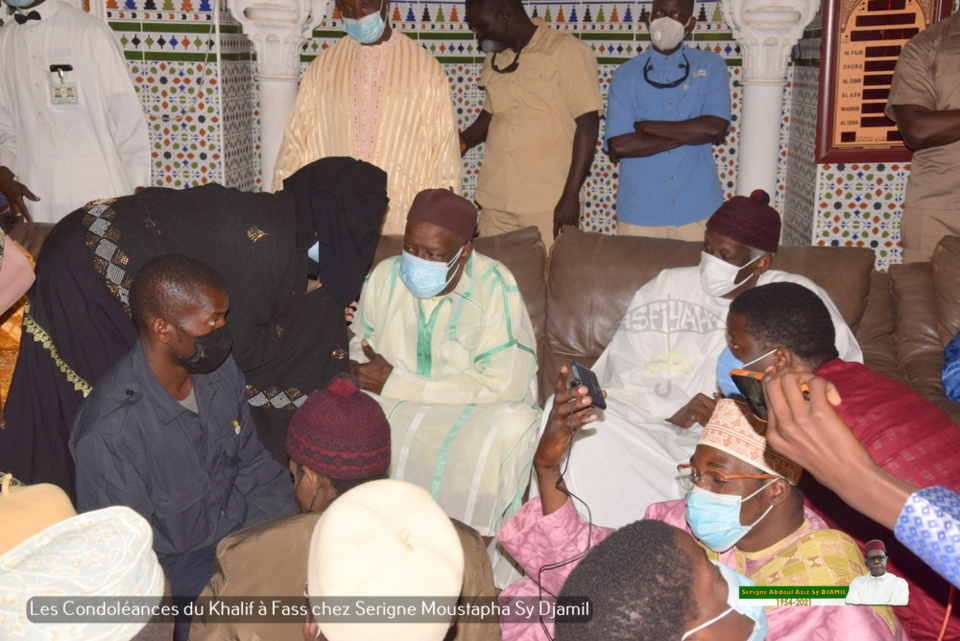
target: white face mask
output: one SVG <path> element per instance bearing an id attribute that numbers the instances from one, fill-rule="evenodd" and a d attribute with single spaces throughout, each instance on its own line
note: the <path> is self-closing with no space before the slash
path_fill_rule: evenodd
<path id="1" fill-rule="evenodd" d="M 729 263 L 711 254 L 701 251 L 701 261 L 699 267 L 702 287 L 709 296 L 721 297 L 729 293 L 749 280 L 754 275 L 751 273 L 739 282 L 735 281 L 737 274 L 743 269 L 759 260 L 763 255 L 758 256 L 741 267 Z"/>
<path id="2" fill-rule="evenodd" d="M 656 19 L 649 23 L 649 29 L 651 41 L 656 48 L 661 51 L 668 51 L 678 46 L 685 36 L 685 25 L 669 17 L 664 16 Z"/>

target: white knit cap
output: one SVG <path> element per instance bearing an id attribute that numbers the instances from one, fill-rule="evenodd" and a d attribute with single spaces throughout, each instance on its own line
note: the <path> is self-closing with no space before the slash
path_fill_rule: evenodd
<path id="1" fill-rule="evenodd" d="M 164 593 L 164 574 L 152 547 L 152 528 L 144 518 L 130 508 L 116 506 L 81 514 L 52 525 L 0 556 L 0 638 L 5 640 L 26 639 L 81 639 L 88 641 L 129 639 L 143 628 L 147 621 L 116 623 L 33 623 L 27 619 L 27 601 L 33 597 L 82 596 L 99 597 L 153 597 L 158 604 Z"/>
<path id="2" fill-rule="evenodd" d="M 417 486 L 399 480 L 378 480 L 359 485 L 336 499 L 321 516 L 313 532 L 309 554 L 308 589 L 313 602 L 330 597 L 458 597 L 461 591 L 464 563 L 463 549 L 458 535 L 450 520 L 428 492 Z M 327 641 L 441 641 L 447 633 L 450 623 L 362 623 L 320 622 L 320 628 Z"/>

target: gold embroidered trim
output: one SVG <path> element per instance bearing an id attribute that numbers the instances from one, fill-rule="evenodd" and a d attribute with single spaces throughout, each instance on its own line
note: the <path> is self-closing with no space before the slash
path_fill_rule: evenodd
<path id="1" fill-rule="evenodd" d="M 270 234 L 266 232 L 253 225 L 246 232 L 249 239 L 254 243 L 255 243 L 262 238 Z"/>
<path id="2" fill-rule="evenodd" d="M 71 383 L 75 390 L 81 392 L 85 399 L 92 391 L 92 386 L 74 372 L 70 366 L 62 359 L 53 341 L 43 328 L 30 316 L 30 304 L 28 300 L 24 310 L 23 328 L 26 332 L 32 335 L 34 340 L 42 345 L 49 353 L 57 367 L 65 376 L 67 381 Z"/>

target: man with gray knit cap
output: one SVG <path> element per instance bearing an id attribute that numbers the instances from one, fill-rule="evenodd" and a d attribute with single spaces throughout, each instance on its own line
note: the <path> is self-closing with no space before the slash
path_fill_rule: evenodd
<path id="1" fill-rule="evenodd" d="M 756 285 L 782 281 L 797 282 L 818 294 L 830 311 L 837 335 L 837 348 L 845 360 L 863 360 L 855 338 L 825 291 L 806 278 L 770 268 L 779 246 L 780 218 L 765 192 L 757 189 L 748 197 L 739 195 L 723 203 L 707 221 L 699 267 L 667 268 L 637 291 L 613 338 L 593 368 L 603 389 L 608 391 L 607 408 L 596 430 L 578 434 L 565 479 L 570 490 L 590 505 L 595 523 L 618 528 L 643 517 L 644 509 L 653 502 L 683 498 L 684 492 L 676 475 L 676 465 L 687 461 L 721 394 L 729 394 L 729 371 L 745 365 L 725 357 L 727 312 L 733 298 Z M 610 492 L 613 487 L 629 487 L 630 492 Z"/>
<path id="2" fill-rule="evenodd" d="M 200 597 L 272 597 L 302 598 L 307 576 L 307 558 L 311 536 L 321 514 L 342 494 L 369 481 L 385 479 L 390 463 L 390 426 L 381 408 L 374 399 L 360 391 L 357 379 L 349 374 L 337 374 L 325 389 L 313 393 L 291 418 L 287 438 L 290 470 L 294 477 L 296 497 L 302 514 L 262 523 L 227 536 L 218 546 L 213 577 Z M 190 640 L 267 638 L 300 639 L 302 621 L 245 623 L 214 621 L 205 615 L 194 618 Z M 472 598 L 494 594 L 492 571 L 483 543 L 477 532 L 459 522 L 451 520 L 461 542 L 466 563 L 463 581 L 463 596 Z M 499 638 L 499 626 L 487 624 L 460 625 L 456 639 L 462 641 L 486 641 Z"/>

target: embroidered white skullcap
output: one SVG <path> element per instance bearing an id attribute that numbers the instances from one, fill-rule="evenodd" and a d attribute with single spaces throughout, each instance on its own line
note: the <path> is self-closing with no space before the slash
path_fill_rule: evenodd
<path id="1" fill-rule="evenodd" d="M 313 532 L 309 554 L 308 591 L 315 605 L 324 597 L 458 597 L 461 591 L 465 557 L 459 537 L 450 520 L 428 492 L 417 486 L 399 480 L 378 480 L 362 484 L 340 496 L 324 511 Z M 447 633 L 450 623 L 364 623 L 320 622 L 320 628 L 327 641 L 441 641 Z"/>
<path id="2" fill-rule="evenodd" d="M 164 594 L 164 575 L 152 546 L 152 528 L 144 518 L 130 508 L 115 506 L 81 514 L 55 524 L 26 540 L 0 557 L 0 638 L 5 640 L 26 639 L 81 639 L 88 641 L 129 639 L 143 628 L 147 621 L 116 623 L 33 623 L 27 619 L 27 601 L 33 597 L 81 596 L 100 597 L 154 597 L 157 604 Z"/>
<path id="3" fill-rule="evenodd" d="M 711 446 L 766 472 L 784 477 L 791 485 L 796 485 L 803 471 L 801 467 L 769 448 L 765 436 L 757 431 L 758 426 L 748 419 L 742 405 L 730 399 L 722 399 L 717 402 L 713 413 L 704 428 L 698 444 Z"/>
<path id="4" fill-rule="evenodd" d="M 29 538 L 50 526 L 76 515 L 76 512 L 69 498 L 61 488 L 50 484 L 22 485 L 12 485 L 13 478 L 11 474 L 5 474 L 0 482 L 0 556 Z"/>

